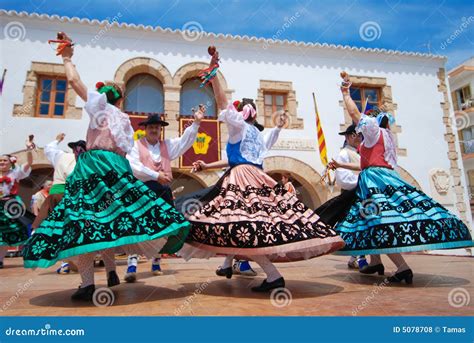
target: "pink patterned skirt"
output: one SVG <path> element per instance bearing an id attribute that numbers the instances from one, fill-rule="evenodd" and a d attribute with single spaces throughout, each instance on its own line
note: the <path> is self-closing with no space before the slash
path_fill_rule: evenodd
<path id="1" fill-rule="evenodd" d="M 178 254 L 186 259 L 195 258 L 207 258 L 217 254 L 236 255 L 237 258 L 251 260 L 253 256 L 266 255 L 272 262 L 289 262 L 312 258 L 331 253 L 344 247 L 344 242 L 334 230 L 322 222 L 316 213 L 304 205 L 296 196 L 289 193 L 280 185 L 263 171 L 255 166 L 245 164 L 234 167 L 222 178 L 219 194 L 205 204 L 187 219 L 192 223 L 192 228 L 184 246 Z"/>

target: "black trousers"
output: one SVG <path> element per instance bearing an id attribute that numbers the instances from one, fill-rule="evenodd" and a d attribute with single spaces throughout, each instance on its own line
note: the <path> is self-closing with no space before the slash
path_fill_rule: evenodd
<path id="1" fill-rule="evenodd" d="M 340 221 L 341 221 L 345 218 L 351 207 L 354 203 L 356 199 L 356 188 L 352 190 L 343 190 L 340 195 L 333 198 L 324 203 L 319 207 L 315 211 L 320 217 L 323 222 L 333 227 Z"/>

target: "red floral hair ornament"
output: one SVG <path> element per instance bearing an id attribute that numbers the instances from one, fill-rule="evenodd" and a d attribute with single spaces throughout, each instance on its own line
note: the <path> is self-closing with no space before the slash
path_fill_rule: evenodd
<path id="1" fill-rule="evenodd" d="M 97 82 L 96 85 L 96 90 L 100 90 L 101 88 L 105 86 L 106 85 L 102 82 Z"/>

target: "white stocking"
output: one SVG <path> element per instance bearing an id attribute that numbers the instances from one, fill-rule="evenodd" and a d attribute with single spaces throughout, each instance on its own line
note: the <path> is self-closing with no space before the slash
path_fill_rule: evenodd
<path id="1" fill-rule="evenodd" d="M 266 281 L 268 282 L 272 282 L 282 277 L 282 276 L 277 269 L 273 263 L 265 256 L 252 256 L 252 259 L 263 269 L 267 276 Z"/>
<path id="2" fill-rule="evenodd" d="M 78 256 L 77 263 L 78 270 L 81 276 L 82 281 L 81 288 L 94 284 L 94 265 L 95 253 L 89 253 L 87 254 L 83 254 Z"/>
<path id="3" fill-rule="evenodd" d="M 225 258 L 223 265 L 221 267 L 222 269 L 226 269 L 227 268 L 232 267 L 233 259 L 234 259 L 234 255 L 227 255 Z"/>
<path id="4" fill-rule="evenodd" d="M 397 254 L 389 254 L 387 255 L 391 260 L 397 267 L 397 273 L 400 272 L 410 269 L 402 255 L 399 253 L 395 253 Z"/>
<path id="5" fill-rule="evenodd" d="M 107 249 L 102 251 L 101 250 L 101 255 L 104 262 L 105 267 L 107 275 L 108 277 L 109 272 L 114 271 L 115 271 L 116 268 L 115 259 L 114 249 Z"/>

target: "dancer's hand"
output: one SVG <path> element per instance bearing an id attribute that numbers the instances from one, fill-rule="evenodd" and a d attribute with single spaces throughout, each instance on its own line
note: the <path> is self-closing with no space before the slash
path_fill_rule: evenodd
<path id="1" fill-rule="evenodd" d="M 172 174 L 164 172 L 159 172 L 159 176 L 158 176 L 157 180 L 160 184 L 165 185 L 171 183 L 173 180 Z"/>
<path id="2" fill-rule="evenodd" d="M 61 55 L 63 58 L 71 58 L 74 53 L 74 47 L 71 45 L 67 45 L 63 47 L 61 51 Z M 72 42 L 71 38 L 69 38 L 69 36 L 63 32 L 61 32 L 58 34 L 58 38 L 60 34 L 62 36 L 62 40 L 66 40 L 70 42 Z"/>
<path id="3" fill-rule="evenodd" d="M 193 162 L 193 169 L 195 172 L 200 171 L 202 171 L 208 168 L 208 166 L 204 161 L 200 160 Z"/>
<path id="4" fill-rule="evenodd" d="M 349 93 L 349 90 L 352 84 L 350 81 L 349 74 L 348 76 L 347 72 L 344 71 L 340 73 L 340 75 L 343 80 L 340 88 L 343 94 L 344 93 Z"/>
<path id="5" fill-rule="evenodd" d="M 57 135 L 56 138 L 56 139 L 58 142 L 59 143 L 63 141 L 65 137 L 65 133 L 61 133 Z"/>
<path id="6" fill-rule="evenodd" d="M 336 169 L 341 167 L 341 164 L 335 160 L 333 158 L 328 164 L 328 166 L 327 164 L 328 169 L 332 170 L 336 170 Z"/>
<path id="7" fill-rule="evenodd" d="M 193 108 L 194 121 L 199 125 L 204 117 L 204 113 L 205 115 L 206 108 L 204 105 L 200 104 L 197 111 L 196 112 Z"/>
<path id="8" fill-rule="evenodd" d="M 281 129 L 282 128 L 286 126 L 289 120 L 289 117 L 286 110 L 285 112 L 281 113 L 277 118 L 277 127 Z"/>
<path id="9" fill-rule="evenodd" d="M 27 141 L 26 139 L 25 145 L 27 149 L 28 150 L 30 151 L 35 149 L 36 147 L 35 143 L 33 142 L 34 136 L 35 135 L 29 135 Z"/>
<path id="10" fill-rule="evenodd" d="M 210 66 L 212 66 L 218 64 L 219 60 L 219 53 L 216 48 L 215 46 L 209 46 L 208 48 L 208 52 L 211 57 Z"/>

